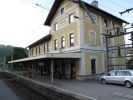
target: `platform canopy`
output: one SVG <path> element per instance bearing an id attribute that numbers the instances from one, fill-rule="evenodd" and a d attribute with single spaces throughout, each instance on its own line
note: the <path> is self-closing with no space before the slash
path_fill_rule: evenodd
<path id="1" fill-rule="evenodd" d="M 70 58 L 74 59 L 78 59 L 81 58 L 81 54 L 79 53 L 48 53 L 44 55 L 35 56 L 21 59 L 9 61 L 8 63 L 10 64 L 13 63 L 17 63 L 21 62 L 32 61 L 42 59 L 69 59 L 67 58 L 71 59 Z"/>

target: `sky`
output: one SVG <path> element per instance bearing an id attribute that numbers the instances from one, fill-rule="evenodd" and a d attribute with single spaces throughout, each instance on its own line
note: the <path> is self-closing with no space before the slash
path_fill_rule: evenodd
<path id="1" fill-rule="evenodd" d="M 43 25 L 47 16 L 48 13 L 52 5 L 54 0 L 1 0 L 0 3 L 0 44 L 11 45 L 21 47 L 26 47 L 37 40 L 49 33 L 49 27 Z M 121 16 L 119 13 L 120 12 L 129 8 L 133 7 L 133 3 L 132 0 L 98 0 L 99 2 L 99 7 L 125 20 L 131 23 L 133 22 L 133 11 L 132 11 Z M 37 3 L 43 6 L 44 8 L 39 7 L 35 5 Z M 83 0 L 89 3 L 90 3 L 94 0 Z"/>

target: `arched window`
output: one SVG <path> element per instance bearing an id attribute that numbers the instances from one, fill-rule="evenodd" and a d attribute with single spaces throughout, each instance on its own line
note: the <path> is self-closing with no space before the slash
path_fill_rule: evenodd
<path id="1" fill-rule="evenodd" d="M 74 46 L 75 39 L 74 38 L 74 33 L 70 33 L 69 37 L 70 39 L 70 46 Z"/>
<path id="2" fill-rule="evenodd" d="M 64 48 L 65 46 L 65 39 L 63 35 L 61 38 L 61 48 Z"/>

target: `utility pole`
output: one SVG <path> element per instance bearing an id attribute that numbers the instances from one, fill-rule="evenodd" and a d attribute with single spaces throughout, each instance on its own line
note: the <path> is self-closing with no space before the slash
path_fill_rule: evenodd
<path id="1" fill-rule="evenodd" d="M 126 11 L 119 12 L 121 15 L 122 17 L 123 14 L 128 13 L 133 10 L 133 8 L 129 8 L 129 9 L 124 10 Z M 132 42 L 132 48 L 133 46 L 133 33 L 131 33 L 131 39 L 130 39 Z M 133 22 L 131 25 L 132 29 L 133 27 Z"/>

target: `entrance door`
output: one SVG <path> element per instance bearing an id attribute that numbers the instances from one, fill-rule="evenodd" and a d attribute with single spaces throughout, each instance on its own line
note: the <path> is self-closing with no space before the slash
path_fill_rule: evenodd
<path id="1" fill-rule="evenodd" d="M 92 74 L 96 74 L 96 59 L 91 59 L 91 72 Z"/>

